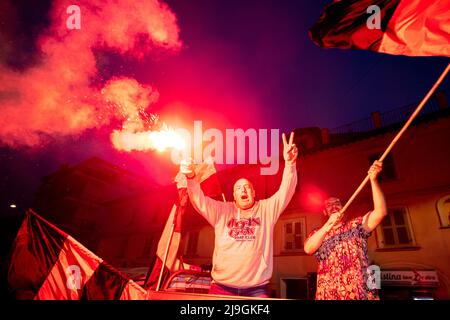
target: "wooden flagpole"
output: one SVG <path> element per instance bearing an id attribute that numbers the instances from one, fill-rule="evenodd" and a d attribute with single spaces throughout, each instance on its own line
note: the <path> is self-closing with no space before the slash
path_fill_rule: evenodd
<path id="1" fill-rule="evenodd" d="M 450 70 L 450 62 L 437 80 L 426 96 L 425 96 L 416 109 L 405 124 L 392 141 L 383 154 L 379 159 L 379 161 L 383 161 L 388 154 L 419 113 L 423 107 L 438 87 L 446 76 Z M 369 174 L 365 178 L 349 199 L 342 209 L 341 208 L 340 214 L 343 214 L 364 187 L 369 180 Z"/>
<path id="2" fill-rule="evenodd" d="M 163 259 L 160 273 L 157 284 L 156 291 L 159 291 L 162 279 L 165 266 L 167 258 L 169 248 L 172 240 L 174 229 L 176 218 L 177 212 L 178 210 L 178 206 L 174 205 L 176 206 L 175 208 L 176 212 L 174 214 L 174 218 L 171 227 L 169 235 L 169 237 L 167 245 L 165 249 L 165 251 Z"/>
<path id="3" fill-rule="evenodd" d="M 175 204 L 175 211 L 173 216 L 173 220 L 171 225 L 171 229 L 170 229 L 168 242 L 166 246 L 161 269 L 157 284 L 156 291 L 159 291 L 161 285 L 163 274 L 167 259 L 169 248 L 170 248 L 173 237 L 175 227 L 179 214 L 181 214 L 180 211 L 185 209 L 185 205 L 184 201 L 188 201 L 187 200 L 182 198 L 187 197 L 187 188 L 183 188 L 178 190 L 179 192 L 178 204 Z"/>

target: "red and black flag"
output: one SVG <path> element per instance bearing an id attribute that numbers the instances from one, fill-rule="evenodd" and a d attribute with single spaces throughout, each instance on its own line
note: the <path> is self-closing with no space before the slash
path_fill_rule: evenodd
<path id="1" fill-rule="evenodd" d="M 450 56 L 450 0 L 339 0 L 327 5 L 322 15 L 316 23 L 310 30 L 310 36 L 315 43 L 324 48 L 362 49 L 397 55 L 418 56 Z"/>
<path id="2" fill-rule="evenodd" d="M 14 242 L 12 256 L 8 274 L 8 283 L 10 291 L 16 299 L 53 300 L 115 300 L 146 299 L 147 295 L 146 291 L 95 255 L 73 238 L 56 227 L 29 209 Z"/>

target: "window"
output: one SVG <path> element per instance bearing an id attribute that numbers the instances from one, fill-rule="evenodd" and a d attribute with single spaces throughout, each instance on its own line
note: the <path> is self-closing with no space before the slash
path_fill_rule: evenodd
<path id="1" fill-rule="evenodd" d="M 392 154 L 388 154 L 384 160 L 383 161 L 383 169 L 380 174 L 378 178 L 380 182 L 391 181 L 396 179 L 397 175 Z M 378 160 L 381 156 L 381 154 L 376 154 L 369 156 L 369 160 L 371 166 L 375 160 Z"/>
<path id="2" fill-rule="evenodd" d="M 377 229 L 378 242 L 379 248 L 384 248 L 407 247 L 414 246 L 415 242 L 413 236 L 409 218 L 406 208 L 401 207 L 399 208 L 388 208 L 388 214 Z"/>
<path id="3" fill-rule="evenodd" d="M 300 218 L 302 219 L 297 219 L 287 220 L 283 222 L 283 252 L 296 252 L 303 251 L 304 242 L 305 236 L 305 218 Z"/>
<path id="4" fill-rule="evenodd" d="M 439 216 L 441 227 L 450 228 L 450 195 L 449 195 L 442 197 L 437 203 L 437 209 Z"/>
<path id="5" fill-rule="evenodd" d="M 188 236 L 185 253 L 186 256 L 196 256 L 197 254 L 197 248 L 199 236 L 199 231 L 190 231 L 188 234 Z"/>

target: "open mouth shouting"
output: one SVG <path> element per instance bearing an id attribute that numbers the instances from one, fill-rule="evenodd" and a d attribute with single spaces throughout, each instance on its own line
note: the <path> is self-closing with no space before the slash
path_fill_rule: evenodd
<path id="1" fill-rule="evenodd" d="M 242 194 L 241 196 L 241 200 L 245 201 L 250 199 L 249 198 L 247 194 Z"/>
<path id="2" fill-rule="evenodd" d="M 233 188 L 234 189 L 233 194 L 236 204 L 240 209 L 244 209 L 244 210 L 249 208 L 252 207 L 255 201 L 255 192 L 253 188 L 253 186 L 248 180 L 243 178 L 244 179 L 239 179 L 235 184 Z"/>

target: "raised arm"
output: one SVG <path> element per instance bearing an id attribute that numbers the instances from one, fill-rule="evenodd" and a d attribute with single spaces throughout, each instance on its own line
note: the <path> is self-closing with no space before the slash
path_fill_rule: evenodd
<path id="1" fill-rule="evenodd" d="M 298 153 L 298 150 L 296 146 L 293 142 L 294 134 L 295 133 L 291 132 L 289 142 L 287 142 L 285 134 L 282 135 L 283 141 L 283 155 L 285 162 L 285 166 L 283 172 L 282 180 L 279 188 L 276 193 L 266 200 L 271 212 L 273 212 L 273 221 L 276 221 L 280 215 L 288 205 L 292 198 L 294 194 L 297 183 L 297 178 L 296 161 Z"/>
<path id="2" fill-rule="evenodd" d="M 187 182 L 187 191 L 191 202 L 196 211 L 202 215 L 213 227 L 218 220 L 218 215 L 226 209 L 227 203 L 220 201 L 215 200 L 205 196 L 200 186 L 200 182 L 196 179 L 195 174 L 194 165 L 191 159 L 189 161 L 181 163 L 180 167 L 180 171 L 186 176 Z"/>
<path id="3" fill-rule="evenodd" d="M 315 253 L 320 247 L 326 235 L 331 229 L 334 225 L 338 223 L 341 217 L 341 216 L 340 216 L 336 214 L 330 216 L 326 223 L 319 229 L 305 240 L 304 246 L 304 250 L 306 254 L 311 255 Z"/>
<path id="4" fill-rule="evenodd" d="M 190 200 L 194 208 L 214 227 L 218 219 L 218 215 L 226 209 L 227 203 L 220 201 L 218 201 L 204 195 L 203 191 L 201 190 L 200 183 L 194 178 L 192 179 L 188 179 L 187 188 Z"/>
<path id="5" fill-rule="evenodd" d="M 387 208 L 385 199 L 377 178 L 382 169 L 382 162 L 378 161 L 375 161 L 369 170 L 368 175 L 369 173 L 373 199 L 374 210 L 366 214 L 363 218 L 362 224 L 364 229 L 368 232 L 372 231 L 380 224 L 382 220 L 387 214 Z"/>

